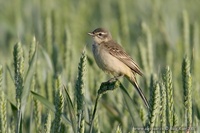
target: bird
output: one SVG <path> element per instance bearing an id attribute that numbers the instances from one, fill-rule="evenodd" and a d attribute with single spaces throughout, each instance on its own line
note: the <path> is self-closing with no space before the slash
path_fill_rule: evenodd
<path id="1" fill-rule="evenodd" d="M 141 77 L 143 74 L 140 68 L 135 62 L 119 44 L 115 41 L 113 39 L 111 34 L 107 29 L 103 28 L 98 28 L 93 31 L 88 33 L 93 39 L 94 43 L 92 45 L 92 50 L 94 58 L 98 67 L 104 71 L 104 72 L 112 74 L 114 77 L 115 78 L 122 77 L 126 77 L 136 89 L 138 92 L 143 101 L 147 108 L 149 108 L 149 103 L 138 84 L 136 78 L 136 74 L 139 74 Z"/>

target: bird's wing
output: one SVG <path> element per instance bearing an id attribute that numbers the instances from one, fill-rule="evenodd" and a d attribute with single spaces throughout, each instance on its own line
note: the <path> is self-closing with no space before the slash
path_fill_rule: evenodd
<path id="1" fill-rule="evenodd" d="M 120 45 L 113 41 L 111 42 L 104 43 L 104 45 L 107 49 L 109 53 L 121 61 L 129 67 L 136 73 L 137 73 L 142 76 L 143 75 L 142 72 L 139 67 L 133 60 L 123 49 Z"/>

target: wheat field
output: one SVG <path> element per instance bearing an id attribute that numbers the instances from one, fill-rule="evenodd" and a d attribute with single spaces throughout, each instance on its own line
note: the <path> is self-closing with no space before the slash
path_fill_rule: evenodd
<path id="1" fill-rule="evenodd" d="M 196 0 L 189 1 L 185 0 L 102 0 L 98 1 L 82 0 L 5 0 L 0 0 L 0 133 L 72 133 L 128 133 L 147 132 L 156 133 L 165 132 L 196 133 L 200 132 L 200 53 L 200 7 L 199 9 L 200 1 Z M 137 76 L 138 81 L 150 104 L 149 111 L 145 106 L 141 99 L 132 85 L 126 80 L 122 78 L 111 83 L 106 82 L 113 76 L 108 75 L 98 68 L 94 60 L 91 50 L 92 40 L 87 33 L 99 27 L 103 27 L 108 29 L 116 41 L 121 44 L 124 48 L 139 65 L 144 73 L 143 77 Z"/>

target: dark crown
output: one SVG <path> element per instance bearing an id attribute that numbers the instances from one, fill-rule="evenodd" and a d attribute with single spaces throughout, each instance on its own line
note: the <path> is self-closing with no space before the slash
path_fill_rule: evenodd
<path id="1" fill-rule="evenodd" d="M 108 38 L 106 39 L 110 40 L 112 37 L 110 33 L 108 33 L 110 32 L 103 28 L 99 28 L 95 29 L 92 33 L 96 36 L 97 36 L 102 39 Z"/>

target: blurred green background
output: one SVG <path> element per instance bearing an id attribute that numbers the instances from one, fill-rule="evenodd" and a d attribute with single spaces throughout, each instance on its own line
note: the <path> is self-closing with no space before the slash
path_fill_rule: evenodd
<path id="1" fill-rule="evenodd" d="M 91 50 L 92 39 L 86 34 L 98 27 L 104 27 L 110 31 L 114 39 L 122 45 L 125 49 L 141 67 L 144 73 L 145 77 L 138 77 L 140 85 L 149 100 L 149 87 L 151 74 L 157 75 L 157 80 L 161 82 L 162 70 L 168 65 L 172 72 L 175 109 L 179 119 L 177 125 L 184 125 L 184 117 L 183 90 L 181 70 L 183 58 L 187 55 L 191 63 L 192 85 L 193 111 L 193 118 L 199 122 L 200 117 L 199 108 L 200 79 L 200 53 L 199 30 L 200 14 L 200 0 L 118 0 L 25 0 L 0 0 L 0 64 L 4 67 L 3 85 L 3 89 L 9 99 L 15 100 L 15 88 L 12 79 L 12 75 L 14 75 L 13 56 L 13 47 L 17 42 L 21 42 L 24 51 L 25 59 L 25 70 L 27 72 L 29 48 L 35 36 L 38 45 L 46 54 L 40 53 L 37 60 L 37 82 L 38 86 L 37 91 L 51 102 L 53 98 L 46 93 L 53 93 L 55 76 L 61 75 L 63 84 L 71 86 L 69 90 L 72 101 L 75 101 L 74 95 L 75 81 L 77 77 L 79 59 L 85 46 L 87 50 L 87 73 L 85 76 L 85 97 L 87 109 L 91 111 L 94 104 L 96 93 L 101 83 L 109 79 L 110 76 L 106 76 L 102 71 L 98 69 L 92 56 Z M 127 81 L 122 81 L 135 102 L 135 122 L 130 121 L 128 111 L 124 111 L 123 99 L 120 91 L 116 90 L 103 96 L 98 112 L 100 117 L 99 122 L 99 129 L 103 132 L 114 132 L 120 124 L 124 132 L 130 131 L 135 126 L 140 126 L 142 122 L 136 122 L 140 119 L 139 112 L 143 104 L 131 86 Z M 11 121 L 10 110 L 7 121 Z M 30 125 L 25 125 L 25 131 L 27 131 Z M 27 112 L 26 121 L 29 119 Z M 30 128 L 34 131 L 34 127 Z"/>
<path id="2" fill-rule="evenodd" d="M 185 0 L 170 0 L 166 1 L 156 0 L 134 0 L 118 1 L 112 0 L 90 1 L 84 0 L 80 1 L 76 0 L 71 1 L 69 0 L 61 0 L 57 1 L 49 0 L 14 0 L 16 1 L 11 0 L 3 1 L 0 2 L 0 42 L 1 54 L 5 55 L 6 54 L 11 55 L 8 52 L 16 42 L 20 41 L 25 45 L 27 45 L 34 35 L 41 45 L 45 46 L 45 33 L 48 27 L 48 19 L 53 19 L 50 25 L 53 25 L 52 30 L 52 41 L 58 45 L 61 45 L 63 36 L 65 29 L 68 29 L 71 35 L 71 45 L 79 49 L 76 50 L 82 49 L 82 46 L 88 43 L 90 39 L 87 35 L 87 32 L 99 27 L 105 27 L 110 30 L 116 40 L 120 40 L 125 47 L 138 45 L 138 41 L 142 35 L 141 23 L 144 22 L 148 25 L 152 33 L 152 40 L 154 44 L 164 45 L 166 43 L 175 49 L 178 48 L 177 43 L 182 42 L 183 32 L 182 20 L 183 11 L 187 11 L 189 19 L 189 26 L 192 27 L 195 22 L 199 23 L 199 6 L 200 2 L 196 0 L 189 1 Z"/>

